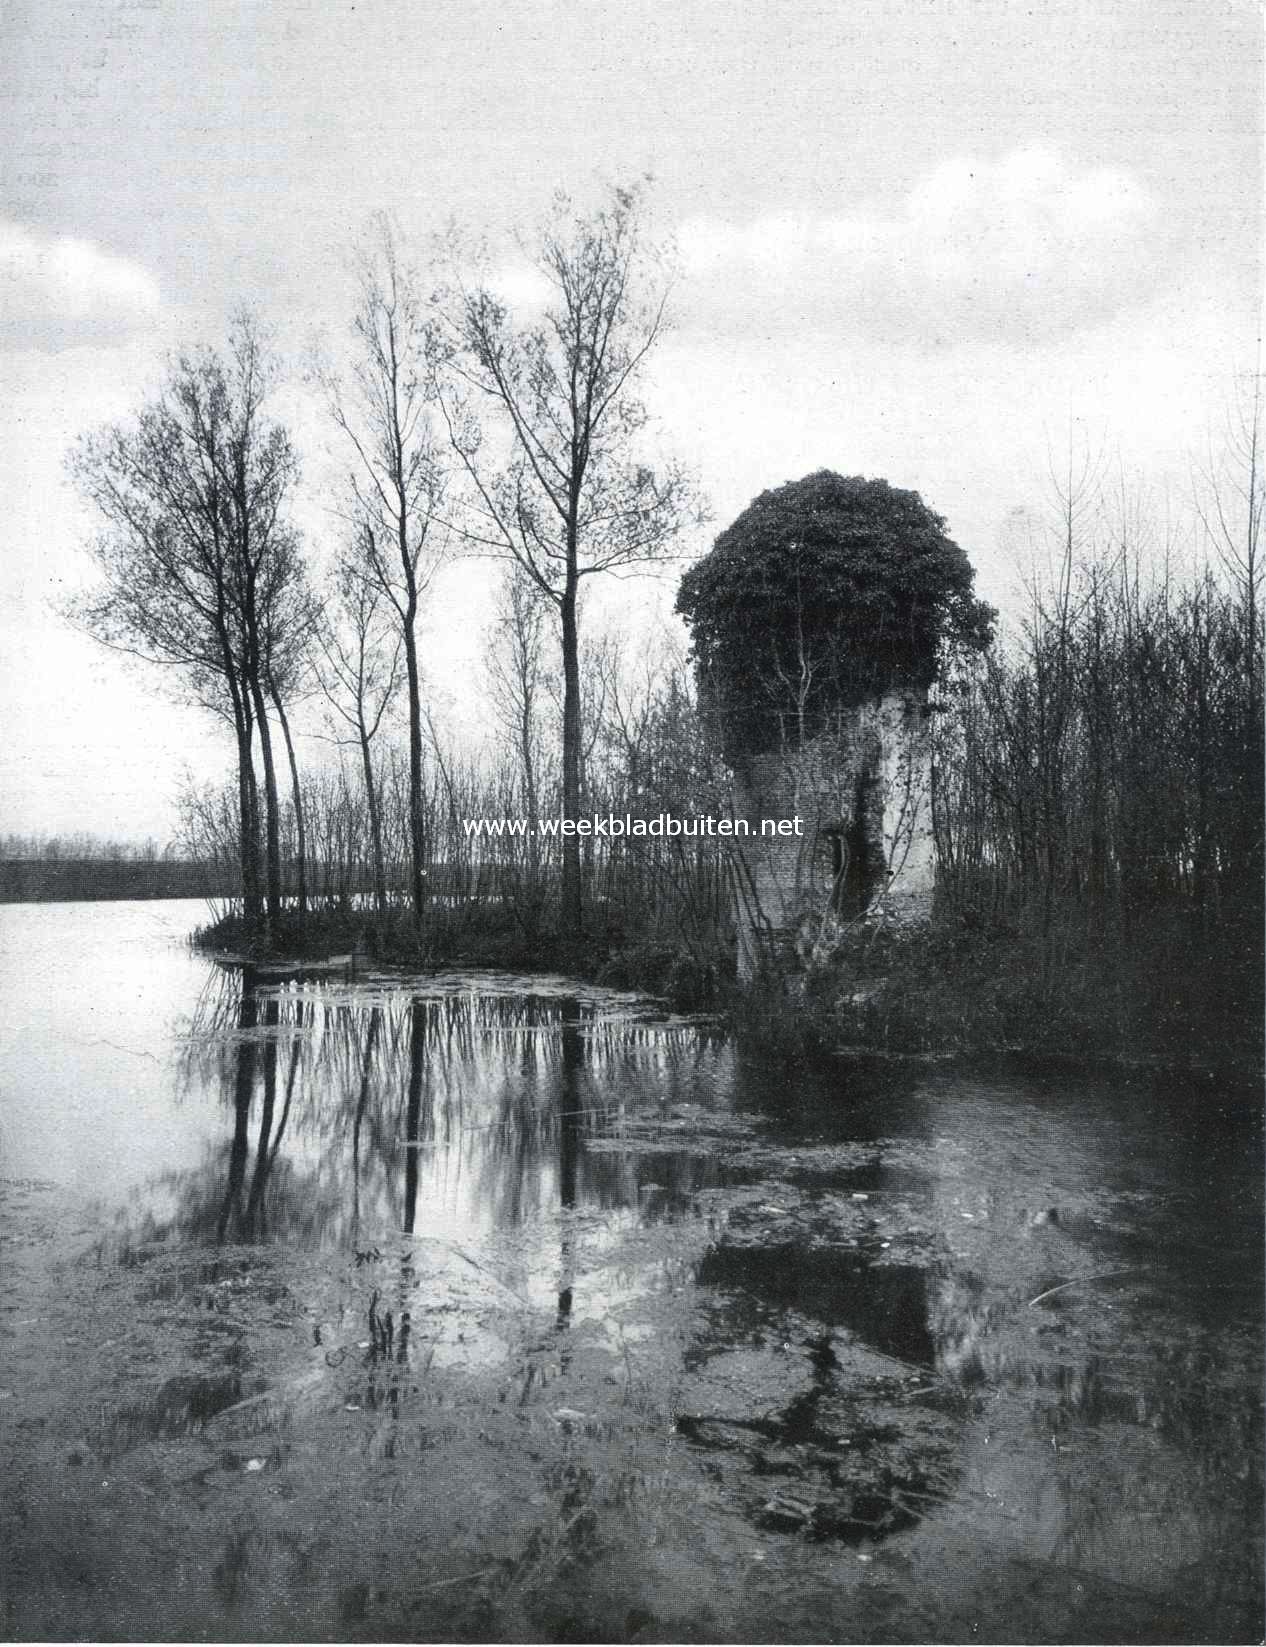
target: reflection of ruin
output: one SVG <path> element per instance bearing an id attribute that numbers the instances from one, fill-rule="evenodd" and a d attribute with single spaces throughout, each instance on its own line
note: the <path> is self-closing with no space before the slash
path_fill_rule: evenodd
<path id="1" fill-rule="evenodd" d="M 735 815 L 748 819 L 750 834 L 735 853 L 740 973 L 750 978 L 766 958 L 784 957 L 793 946 L 812 948 L 835 920 L 881 912 L 909 922 L 930 916 L 934 881 L 934 845 L 931 808 L 931 749 L 926 688 L 893 689 L 837 714 L 830 726 L 804 742 L 735 759 Z M 800 820 L 800 834 L 762 836 L 762 820 Z"/>

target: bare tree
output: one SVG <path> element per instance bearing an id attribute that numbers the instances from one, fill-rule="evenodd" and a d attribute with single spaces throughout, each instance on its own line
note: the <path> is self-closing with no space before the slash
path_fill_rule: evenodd
<path id="1" fill-rule="evenodd" d="M 1207 540 L 1233 586 L 1241 605 L 1245 660 L 1244 675 L 1247 717 L 1250 722 L 1259 712 L 1262 693 L 1257 641 L 1263 572 L 1260 553 L 1260 531 L 1266 504 L 1266 456 L 1263 452 L 1261 373 L 1255 370 L 1247 388 L 1241 388 L 1227 416 L 1227 424 L 1218 453 L 1211 455 L 1196 477 L 1196 507 Z"/>
<path id="2" fill-rule="evenodd" d="M 1244 887 L 1260 888 L 1262 877 L 1263 822 L 1261 800 L 1266 768 L 1263 745 L 1264 682 L 1262 656 L 1262 563 L 1260 533 L 1266 506 L 1266 454 L 1263 450 L 1262 380 L 1259 361 L 1249 379 L 1241 380 L 1229 411 L 1219 450 L 1211 454 L 1196 483 L 1196 506 L 1206 542 L 1220 566 L 1237 613 L 1237 632 L 1232 648 L 1239 688 L 1219 714 L 1237 749 L 1238 776 L 1221 799 L 1227 817 L 1235 819 L 1233 852 L 1237 878 Z"/>
<path id="3" fill-rule="evenodd" d="M 291 783 L 291 800 L 296 836 L 296 906 L 301 925 L 306 918 L 309 897 L 305 814 L 299 768 L 286 705 L 287 698 L 295 691 L 295 676 L 285 664 L 279 665 L 270 648 L 265 674 L 268 696 L 276 712 L 286 751 Z M 303 620 L 309 638 L 315 623 L 315 616 Z"/>
<path id="4" fill-rule="evenodd" d="M 381 919 L 387 912 L 387 893 L 380 803 L 371 747 L 399 684 L 402 667 L 403 636 L 398 625 L 384 612 L 385 598 L 379 583 L 365 575 L 363 558 L 353 552 L 341 561 L 334 577 L 337 602 L 334 615 L 322 625 L 319 635 L 320 659 L 317 670 L 321 689 L 336 716 L 353 732 L 361 760 L 370 833 L 376 911 Z"/>
<path id="5" fill-rule="evenodd" d="M 692 486 L 674 463 L 655 469 L 638 449 L 648 416 L 638 391 L 647 361 L 664 330 L 670 281 L 663 256 L 644 236 L 642 187 L 617 187 L 606 204 L 584 216 L 561 194 L 537 239 L 534 261 L 550 297 L 540 315 L 516 321 L 495 294 L 486 270 L 472 284 L 457 276 L 440 303 L 450 353 L 440 398 L 451 442 L 471 487 L 464 529 L 467 540 L 493 554 L 512 557 L 557 612 L 563 664 L 562 814 L 573 819 L 580 815 L 583 746 L 578 599 L 582 579 L 664 558 L 687 520 L 699 517 Z M 582 930 L 580 840 L 572 834 L 563 839 L 563 925 L 574 936 Z M 491 412 L 500 438 L 487 441 L 480 413 Z"/>
<path id="6" fill-rule="evenodd" d="M 236 733 L 242 886 L 246 917 L 254 923 L 261 915 L 258 797 L 252 745 L 258 729 L 265 772 L 268 917 L 275 923 L 281 904 L 278 802 L 265 700 L 270 661 L 284 650 L 308 611 L 297 539 L 285 520 L 285 503 L 298 473 L 289 435 L 263 411 L 273 374 L 256 323 L 244 314 L 233 322 L 226 358 L 210 350 L 174 361 L 165 388 L 130 424 L 119 424 L 84 438 L 71 456 L 72 473 L 106 523 L 92 550 L 103 582 L 73 608 L 72 617 L 103 643 L 176 670 L 182 694 L 230 721 Z"/>
<path id="7" fill-rule="evenodd" d="M 523 809 L 532 826 L 527 845 L 533 872 L 539 867 L 540 839 L 536 826 L 540 811 L 542 753 L 541 748 L 541 708 L 547 688 L 544 658 L 546 609 L 538 587 L 516 566 L 510 569 L 502 584 L 485 651 L 485 665 L 492 707 L 514 749 L 519 769 Z"/>
<path id="8" fill-rule="evenodd" d="M 408 701 L 409 809 L 412 908 L 419 927 L 424 916 L 427 855 L 423 774 L 423 719 L 417 626 L 421 602 L 447 547 L 447 533 L 437 517 L 447 484 L 442 445 L 433 438 L 431 419 L 432 366 L 429 329 L 416 273 L 404 262 L 398 233 L 388 216 L 378 215 L 359 261 L 360 302 L 353 321 L 355 356 L 347 383 L 326 377 L 331 414 L 355 454 L 348 482 L 364 576 L 378 588 L 395 616 L 402 644 Z"/>
<path id="9" fill-rule="evenodd" d="M 243 676 L 258 726 L 265 781 L 266 886 L 268 919 L 275 926 L 281 914 L 280 809 L 271 734 L 265 701 L 271 654 L 284 650 L 288 631 L 306 625 L 309 609 L 302 592 L 303 572 L 296 536 L 282 517 L 283 504 L 297 477 L 297 461 L 287 433 L 278 425 L 265 423 L 263 405 L 275 376 L 258 324 L 246 313 L 234 321 L 229 344 L 233 412 L 221 441 L 210 448 L 228 504 L 233 540 L 236 604 L 242 636 Z"/>

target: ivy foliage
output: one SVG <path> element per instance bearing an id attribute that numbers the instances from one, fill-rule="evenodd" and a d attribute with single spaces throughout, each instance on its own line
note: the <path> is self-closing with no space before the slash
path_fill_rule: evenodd
<path id="1" fill-rule="evenodd" d="M 676 608 L 690 626 L 701 695 L 719 719 L 727 753 L 734 758 L 817 733 L 832 715 L 891 687 L 927 687 L 952 649 L 983 650 L 991 641 L 995 612 L 972 595 L 974 572 L 964 552 L 946 534 L 944 520 L 927 507 L 916 492 L 890 487 L 887 482 L 821 471 L 761 494 L 716 540 L 713 549 L 682 579 Z"/>

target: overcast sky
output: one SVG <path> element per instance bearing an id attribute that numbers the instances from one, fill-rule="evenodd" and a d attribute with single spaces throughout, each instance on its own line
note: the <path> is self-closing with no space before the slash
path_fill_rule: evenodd
<path id="1" fill-rule="evenodd" d="M 337 334 L 348 316 L 347 254 L 374 209 L 387 207 L 420 239 L 453 220 L 494 235 L 539 217 L 558 185 L 587 201 L 609 180 L 650 171 L 657 224 L 678 241 L 683 269 L 673 331 L 656 360 L 652 400 L 667 442 L 696 467 L 720 529 L 760 490 L 825 466 L 918 489 L 974 560 L 984 595 L 1005 602 L 1013 573 L 1000 542 L 1010 510 L 1042 507 L 1048 452 L 1075 431 L 1180 493 L 1237 374 L 1255 370 L 1261 282 L 1261 28 L 1256 0 L 686 0 L 215 0 L 5 0 L 0 12 L 0 443 L 5 505 L 0 521 L 0 829 L 169 835 L 180 768 L 209 776 L 230 765 L 229 743 L 196 712 L 165 704 L 160 676 L 129 670 L 59 623 L 49 601 L 85 580 L 91 523 L 64 477 L 64 451 L 80 430 L 128 413 L 158 384 L 167 349 L 222 334 L 228 312 L 249 299 L 296 358 L 315 327 Z M 445 577 L 429 624 L 430 677 L 453 713 L 477 649 L 487 571 L 460 568 Z"/>

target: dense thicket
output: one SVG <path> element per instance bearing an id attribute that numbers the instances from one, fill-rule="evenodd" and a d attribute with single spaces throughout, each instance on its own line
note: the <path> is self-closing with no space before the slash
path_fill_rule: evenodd
<path id="1" fill-rule="evenodd" d="M 1198 1046 L 1260 1029 L 1263 892 L 1263 717 L 1260 673 L 1250 664 L 1261 648 L 1261 618 L 1253 591 L 1207 568 L 1180 576 L 1147 573 L 1122 553 L 1091 555 L 1033 592 L 1030 612 L 1006 645 L 958 673 L 939 718 L 936 806 L 940 885 L 945 907 L 981 927 L 1008 930 L 1026 945 L 1038 997 L 1054 999 L 1079 989 L 1128 1037 L 1164 1024 L 1169 1040 Z"/>

